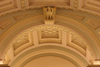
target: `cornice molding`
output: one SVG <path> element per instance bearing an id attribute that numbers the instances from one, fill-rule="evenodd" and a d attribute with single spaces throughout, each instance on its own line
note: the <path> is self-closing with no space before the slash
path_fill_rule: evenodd
<path id="1" fill-rule="evenodd" d="M 91 11 L 82 10 L 80 9 L 76 9 L 72 7 L 60 7 L 56 6 L 57 9 L 60 9 L 71 10 L 79 12 L 87 13 L 95 16 L 100 17 L 100 14 L 91 12 Z M 7 15 L 9 15 L 13 13 L 26 11 L 29 10 L 42 9 L 44 7 L 29 7 L 31 8 L 19 9 L 13 11 L 7 12 L 0 14 L 0 17 Z"/>

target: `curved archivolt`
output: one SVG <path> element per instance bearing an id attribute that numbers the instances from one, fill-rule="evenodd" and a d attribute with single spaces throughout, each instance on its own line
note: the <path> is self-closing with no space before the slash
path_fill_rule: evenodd
<path id="1" fill-rule="evenodd" d="M 76 40 L 75 41 L 75 37 L 73 41 L 73 42 L 79 44 L 79 43 L 75 42 L 78 40 L 81 42 L 82 42 L 81 44 L 86 44 L 86 43 L 82 43 L 85 41 L 84 40 L 86 41 L 88 46 L 89 46 L 90 50 L 91 48 L 91 53 L 92 53 L 95 59 L 99 59 L 100 58 L 99 53 L 100 49 L 99 51 L 99 42 L 100 44 L 99 37 L 100 39 L 99 32 L 99 21 L 96 21 L 100 18 L 93 15 L 82 12 L 73 11 L 69 9 L 61 9 L 57 8 L 57 12 L 54 25 L 60 25 L 64 27 L 68 27 L 76 31 L 80 34 L 82 38 L 78 37 L 80 38 Z M 39 9 L 34 9 L 21 12 L 12 13 L 11 15 L 8 14 L 5 16 L 1 18 L 6 18 L 1 20 L 0 21 L 0 25 L 1 23 L 0 28 L 1 28 L 0 33 L 1 31 L 0 37 L 1 35 L 0 39 L 0 43 L 2 48 L 0 50 L 0 54 L 1 54 L 0 58 L 3 58 L 4 56 L 4 52 L 8 52 L 4 50 L 8 47 L 10 43 L 8 42 L 16 41 L 17 41 L 18 40 L 14 40 L 13 41 L 14 37 L 17 39 L 15 36 L 21 32 L 22 31 L 30 27 L 39 25 L 43 25 L 44 23 L 43 12 L 42 8 L 37 8 Z M 52 32 L 50 31 L 52 30 L 44 30 L 46 31 L 42 31 L 43 37 L 42 35 L 42 39 L 41 41 L 41 36 L 39 36 L 39 43 L 41 43 L 41 44 L 46 42 L 47 43 L 49 42 L 45 39 L 50 37 L 46 34 L 49 34 L 51 39 L 52 37 L 53 39 L 49 40 L 50 42 L 57 43 L 61 44 L 61 40 L 57 40 L 56 38 L 61 38 L 61 37 L 57 35 L 59 34 L 54 34 L 56 31 L 56 33 L 58 32 L 57 30 Z M 27 34 L 26 37 L 25 35 L 26 39 L 22 44 L 26 43 L 28 42 L 27 38 Z M 17 45 L 13 46 L 16 48 L 14 48 L 15 50 L 21 45 L 17 46 L 19 45 L 15 46 Z M 85 49 L 85 47 L 81 45 L 78 46 L 80 46 Z M 19 37 L 18 43 L 21 39 Z M 41 31 L 37 31 L 37 33 L 40 32 L 41 34 Z M 84 51 L 82 51 L 82 54 L 84 54 Z M 10 15 L 10 19 L 8 18 Z M 52 36 L 51 33 L 53 33 L 53 34 Z M 15 43 L 16 44 L 18 42 L 15 42 Z M 74 46 L 69 45 L 72 47 Z M 22 39 L 24 38 L 22 37 L 21 37 Z M 59 32 L 60 35 L 61 33 Z M 16 53 L 17 54 L 18 50 Z M 41 26 L 40 28 L 42 28 Z M 40 33 L 39 35 L 41 35 Z M 84 39 L 83 41 L 82 39 Z M 96 18 L 93 18 L 94 17 Z M 71 32 L 70 33 L 71 35 Z"/>
<path id="2" fill-rule="evenodd" d="M 83 38 L 82 40 L 82 38 L 79 34 L 72 30 L 68 28 L 62 26 L 56 25 L 37 25 L 39 26 L 32 27 L 25 30 L 19 34 L 9 43 L 9 47 L 6 54 L 4 59 L 3 62 L 7 64 L 12 65 L 12 63 L 16 62 L 18 59 L 15 58 L 19 58 L 17 57 L 21 56 L 28 51 L 31 49 L 36 49 L 34 48 L 40 47 L 39 49 L 43 50 L 42 49 L 43 46 L 45 49 L 44 48 L 45 52 L 47 49 L 55 49 L 57 48 L 57 49 L 59 53 L 60 50 L 62 51 L 62 49 L 59 49 L 58 48 L 58 47 L 65 49 L 70 49 L 68 50 L 73 51 L 68 53 L 72 55 L 73 55 L 73 57 L 75 53 L 80 56 L 81 56 L 81 57 L 83 60 L 78 59 L 78 58 L 76 55 L 75 57 L 79 60 L 78 61 L 78 62 L 82 61 L 82 64 L 85 65 L 89 64 L 93 64 L 93 58 L 91 54 L 91 52 L 87 44 Z M 56 48 L 52 47 L 52 46 L 56 46 L 57 47 Z M 28 54 L 25 54 L 25 56 L 29 54 L 31 53 L 26 53 Z M 45 48 L 47 46 L 49 46 L 49 48 Z M 18 63 L 20 61 L 19 59 Z M 87 64 L 84 63 L 87 62 Z M 67 52 L 69 51 L 64 51 Z M 42 50 L 41 52 L 43 52 Z M 53 48 L 50 48 L 51 47 Z"/>
<path id="3" fill-rule="evenodd" d="M 42 48 L 42 50 L 39 50 L 32 52 L 31 53 L 29 52 L 30 50 L 28 51 L 29 53 L 26 56 L 24 52 L 24 56 L 23 55 L 16 58 L 17 60 L 14 60 L 11 65 L 10 65 L 11 67 L 22 67 L 25 66 L 26 64 L 29 63 L 30 61 L 37 59 L 37 58 L 40 58 L 40 57 L 46 57 L 46 56 L 54 56 L 54 57 L 59 57 L 62 58 L 71 62 L 71 63 L 74 64 L 75 66 L 77 66 L 77 67 L 86 67 L 88 64 L 87 61 L 84 60 L 83 58 L 81 58 L 79 55 L 77 55 L 78 56 L 78 58 L 75 55 L 69 53 L 69 49 L 68 52 L 66 52 L 62 50 L 58 50 L 56 49 L 57 47 L 55 48 L 55 46 L 54 47 L 55 49 L 52 48 L 50 49 L 50 46 L 46 46 L 48 48 L 49 47 L 49 49 L 44 49 Z M 31 49 L 31 51 L 33 51 L 34 49 Z M 81 61 L 82 59 L 83 61 Z M 45 48 L 45 47 L 44 48 Z M 58 48 L 59 49 L 59 48 Z M 23 57 L 22 57 L 23 56 Z M 20 59 L 19 59 L 20 58 Z M 78 59 L 79 58 L 79 59 Z"/>

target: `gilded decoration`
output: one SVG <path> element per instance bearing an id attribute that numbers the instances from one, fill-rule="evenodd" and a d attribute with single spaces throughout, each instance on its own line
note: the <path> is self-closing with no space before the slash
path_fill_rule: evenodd
<path id="1" fill-rule="evenodd" d="M 32 27 L 32 28 L 26 30 L 19 34 L 20 35 L 16 37 L 12 42 L 11 44 L 10 42 L 10 46 L 14 44 L 12 43 L 14 43 L 21 38 L 22 38 L 30 32 L 32 32 L 36 30 L 40 30 L 49 29 L 55 29 L 67 32 L 75 36 L 74 37 L 74 38 L 78 38 L 80 41 L 81 42 L 85 43 L 83 44 L 86 45 L 85 41 L 77 34 L 73 31 L 69 30 L 71 29 L 66 29 L 66 28 L 54 25 L 52 26 L 45 25 L 45 26 Z"/>

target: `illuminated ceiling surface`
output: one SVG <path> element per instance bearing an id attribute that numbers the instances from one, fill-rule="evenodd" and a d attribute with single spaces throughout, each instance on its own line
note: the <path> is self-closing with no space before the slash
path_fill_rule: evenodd
<path id="1" fill-rule="evenodd" d="M 12 67 L 27 67 L 33 63 L 35 64 L 37 61 L 38 60 L 42 62 L 44 57 L 44 59 L 50 59 L 50 57 L 52 62 L 54 57 L 56 59 L 58 58 L 60 62 L 59 63 L 66 61 L 65 65 L 67 63 L 73 67 L 85 67 L 89 64 L 93 64 L 95 60 L 99 60 L 100 58 L 100 1 L 98 0 L 0 0 L 0 58 L 3 63 L 6 64 L 10 65 Z M 54 24 L 49 25 L 44 23 L 44 20 L 43 7 L 47 6 L 51 6 L 56 8 L 56 11 Z M 54 62 L 56 65 L 55 61 Z"/>

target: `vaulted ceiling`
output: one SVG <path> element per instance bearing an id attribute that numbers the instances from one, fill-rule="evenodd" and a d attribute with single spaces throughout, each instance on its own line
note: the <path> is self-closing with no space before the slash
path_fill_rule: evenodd
<path id="1" fill-rule="evenodd" d="M 50 53 L 49 51 L 50 49 L 52 54 L 53 50 L 56 53 L 58 49 L 59 50 L 62 50 L 57 52 L 61 52 L 64 51 L 70 53 L 78 59 L 77 62 L 78 64 L 79 60 L 83 59 L 82 63 L 84 63 L 84 65 L 91 64 L 93 64 L 93 61 L 97 59 L 100 59 L 100 1 L 98 0 L 0 0 L 0 58 L 4 63 L 12 65 L 12 67 L 14 67 L 16 61 L 18 64 L 21 59 L 17 59 L 23 57 L 23 55 L 25 55 L 24 58 L 25 57 L 35 51 L 40 51 L 40 55 L 41 54 L 41 50 L 44 50 L 44 53 L 46 53 L 45 50 L 47 50 L 47 53 Z M 45 7 L 46 6 L 52 6 L 56 7 L 56 10 L 55 21 L 53 25 L 45 25 L 44 20 L 43 7 Z M 77 64 L 76 66 L 80 67 L 81 66 Z M 23 67 L 25 62 L 23 60 Z M 29 58 L 31 59 L 32 57 L 30 56 Z M 79 59 L 76 57 L 79 56 Z M 21 65 L 17 66 L 20 67 L 21 67 Z M 73 63 L 76 62 L 75 60 Z M 54 54 L 56 56 L 58 55 Z M 27 60 L 29 59 L 24 59 Z"/>

